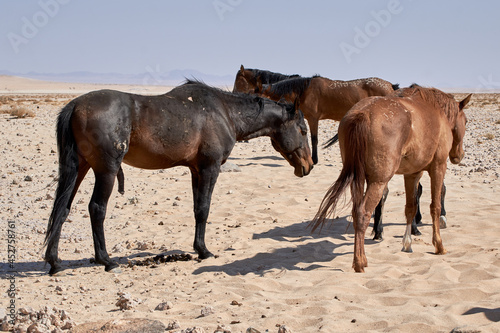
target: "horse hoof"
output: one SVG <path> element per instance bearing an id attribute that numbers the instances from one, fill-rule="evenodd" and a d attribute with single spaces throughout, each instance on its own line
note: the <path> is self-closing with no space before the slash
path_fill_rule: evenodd
<path id="1" fill-rule="evenodd" d="M 59 270 L 59 271 L 53 273 L 49 273 L 50 276 L 61 277 L 61 276 L 65 276 L 66 274 L 67 273 L 63 270 Z"/>
<path id="2" fill-rule="evenodd" d="M 411 247 L 411 245 L 409 246 L 403 246 L 402 250 L 400 251 L 408 253 L 413 253 L 413 251 Z"/>
<path id="3" fill-rule="evenodd" d="M 443 215 L 441 216 L 440 217 L 440 228 L 443 229 L 447 228 L 447 220 L 445 216 Z"/>
<path id="4" fill-rule="evenodd" d="M 122 273 L 122 271 L 120 267 L 116 267 L 111 269 L 107 272 L 111 273 L 118 274 Z"/>
<path id="5" fill-rule="evenodd" d="M 412 235 L 417 236 L 418 236 L 422 235 L 420 231 L 418 229 L 414 231 L 412 231 Z"/>

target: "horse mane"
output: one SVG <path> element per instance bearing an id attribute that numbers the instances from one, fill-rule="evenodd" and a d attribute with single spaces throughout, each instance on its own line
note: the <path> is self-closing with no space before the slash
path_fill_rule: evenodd
<path id="1" fill-rule="evenodd" d="M 299 97 L 306 91 L 309 86 L 312 79 L 320 76 L 316 75 L 312 77 L 302 77 L 292 78 L 277 82 L 273 84 L 268 85 L 268 89 L 274 94 L 281 96 L 291 93 L 295 93 Z"/>
<path id="2" fill-rule="evenodd" d="M 254 79 L 260 79 L 263 85 L 264 84 L 269 84 L 288 79 L 300 77 L 300 75 L 296 74 L 288 75 L 275 72 L 267 71 L 269 70 L 252 69 L 246 68 L 245 70 L 251 71 L 254 75 Z"/>
<path id="3" fill-rule="evenodd" d="M 280 106 L 284 108 L 287 114 L 288 120 L 292 119 L 295 115 L 295 109 L 294 104 L 288 103 L 277 102 L 264 97 L 238 92 L 232 92 L 208 85 L 201 80 L 195 78 L 189 79 L 187 77 L 182 85 L 199 85 L 212 90 L 221 96 L 236 97 L 249 103 L 256 103 L 259 107 L 256 114 L 260 114 L 263 112 L 264 106 L 267 103 L 276 105 Z"/>
<path id="4" fill-rule="evenodd" d="M 434 106 L 443 111 L 450 123 L 450 124 L 454 124 L 458 111 L 457 103 L 452 95 L 444 92 L 438 89 L 430 87 L 423 87 L 415 83 L 413 83 L 410 87 L 402 89 L 396 91 L 398 97 L 412 97 L 416 96 L 420 98 L 426 102 Z"/>

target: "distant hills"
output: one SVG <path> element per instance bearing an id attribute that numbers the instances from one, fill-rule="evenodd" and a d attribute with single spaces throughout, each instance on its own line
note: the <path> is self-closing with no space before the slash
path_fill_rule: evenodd
<path id="1" fill-rule="evenodd" d="M 234 82 L 235 75 L 227 75 L 223 76 L 206 74 L 196 70 L 175 70 L 167 72 L 161 72 L 153 68 L 146 68 L 146 72 L 138 74 L 102 73 L 98 73 L 83 71 L 64 73 L 40 73 L 36 72 L 22 73 L 17 73 L 4 70 L 0 70 L 0 75 L 7 75 L 48 81 L 74 83 L 112 84 L 156 85 L 161 86 L 175 86 L 180 84 L 187 79 L 197 79 L 211 85 L 220 86 L 231 86 Z"/>

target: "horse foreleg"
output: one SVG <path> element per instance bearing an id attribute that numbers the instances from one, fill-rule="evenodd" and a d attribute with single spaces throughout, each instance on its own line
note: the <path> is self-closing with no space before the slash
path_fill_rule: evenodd
<path id="1" fill-rule="evenodd" d="M 446 211 L 445 208 L 444 204 L 446 192 L 446 187 L 444 183 L 443 181 L 443 183 L 441 193 L 441 205 L 440 224 L 440 228 L 443 229 L 447 227 Z"/>
<path id="2" fill-rule="evenodd" d="M 421 219 L 422 221 L 422 217 L 420 209 L 420 200 L 423 190 L 421 183 L 419 181 L 417 188 L 415 189 L 416 197 L 416 213 L 412 221 L 412 225 L 411 234 L 417 236 L 421 235 L 421 232 L 417 229 L 417 224 L 422 224 Z"/>
<path id="3" fill-rule="evenodd" d="M 112 192 L 115 176 L 116 178 L 116 173 L 109 172 L 104 174 L 95 173 L 95 184 L 93 194 L 89 206 L 89 210 L 92 228 L 95 254 L 95 261 L 100 264 L 105 265 L 105 270 L 108 271 L 118 272 L 119 271 L 117 263 L 111 260 L 107 252 L 106 248 L 103 223 L 105 218 L 108 200 Z"/>
<path id="4" fill-rule="evenodd" d="M 191 168 L 192 178 L 192 185 L 194 205 L 194 212 L 196 224 L 195 229 L 195 237 L 193 247 L 198 254 L 200 259 L 206 259 L 214 256 L 207 248 L 205 244 L 205 237 L 206 225 L 209 213 L 212 193 L 219 173 L 220 165 L 216 165 L 203 169 L 199 172 Z"/>
<path id="5" fill-rule="evenodd" d="M 432 242 L 435 247 L 435 254 L 444 254 L 447 252 L 442 244 L 442 240 L 440 234 L 440 224 L 441 202 L 441 194 L 444 176 L 446 169 L 446 164 L 443 170 L 434 170 L 430 172 L 431 182 L 431 200 L 430 211 L 432 219 L 433 227 L 433 233 Z"/>
<path id="6" fill-rule="evenodd" d="M 422 175 L 422 172 L 416 174 L 406 175 L 404 177 L 406 200 L 405 211 L 405 215 L 407 224 L 405 233 L 403 237 L 403 245 L 402 252 L 412 252 L 411 244 L 412 242 L 411 236 L 412 232 L 412 226 L 416 212 L 417 208 L 417 202 L 418 198 L 417 191 L 418 182 Z"/>
<path id="7" fill-rule="evenodd" d="M 374 220 L 373 233 L 374 235 L 373 240 L 378 240 L 382 241 L 383 239 L 383 226 L 382 222 L 383 218 L 383 212 L 385 204 L 389 191 L 387 185 L 384 190 L 383 195 L 380 201 L 375 209 L 374 216 Z"/>
<path id="8" fill-rule="evenodd" d="M 308 122 L 311 133 L 312 156 L 313 164 L 317 164 L 319 160 L 318 157 L 318 131 L 319 123 L 318 119 L 308 119 Z"/>

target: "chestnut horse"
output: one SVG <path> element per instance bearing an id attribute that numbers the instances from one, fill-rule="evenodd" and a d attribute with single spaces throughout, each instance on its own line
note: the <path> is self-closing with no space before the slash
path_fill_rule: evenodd
<path id="1" fill-rule="evenodd" d="M 307 77 L 309 78 L 302 77 L 286 79 L 273 84 L 265 85 L 259 85 L 256 91 L 258 95 L 269 98 L 276 101 L 284 101 L 293 102 L 298 97 L 300 101 L 300 106 L 309 125 L 311 133 L 312 157 L 315 164 L 318 162 L 318 154 L 317 150 L 318 142 L 318 132 L 319 120 L 326 119 L 330 119 L 340 121 L 350 108 L 355 104 L 366 97 L 375 96 L 385 96 L 393 93 L 399 86 L 379 78 L 366 78 L 348 81 L 336 80 L 332 80 L 319 76 Z"/>
<path id="2" fill-rule="evenodd" d="M 54 274 L 62 270 L 58 254 L 58 245 L 62 226 L 70 211 L 71 205 L 79 186 L 89 169 L 93 169 L 95 176 L 94 190 L 89 204 L 96 263 L 104 265 L 106 271 L 119 271 L 117 263 L 111 260 L 106 250 L 103 225 L 107 204 L 113 188 L 114 178 L 118 176 L 119 188 L 123 192 L 123 175 L 121 163 L 144 169 L 162 169 L 185 165 L 191 171 L 195 218 L 196 222 L 194 247 L 201 260 L 213 256 L 205 244 L 205 229 L 210 207 L 211 197 L 221 166 L 227 159 L 237 140 L 246 140 L 261 136 L 270 136 L 273 147 L 294 167 L 296 177 L 308 175 L 313 165 L 307 138 L 307 130 L 303 115 L 294 105 L 282 104 L 255 96 L 225 92 L 196 81 L 188 82 L 160 96 L 143 96 L 108 90 L 90 92 L 71 101 L 61 111 L 57 120 L 57 141 L 59 153 L 59 177 L 53 209 L 49 219 L 45 241 L 46 249 L 45 259 L 51 266 L 49 274 Z"/>
<path id="3" fill-rule="evenodd" d="M 241 65 L 240 70 L 237 72 L 233 88 L 233 92 L 254 93 L 256 88 L 264 84 L 270 84 L 278 82 L 287 79 L 301 77 L 297 74 L 291 75 L 287 75 L 273 72 L 265 70 L 253 69 L 245 69 L 243 65 Z"/>
<path id="4" fill-rule="evenodd" d="M 399 90 L 393 96 L 367 98 L 356 104 L 345 116 L 340 123 L 338 132 L 343 168 L 337 180 L 327 192 L 311 224 L 314 230 L 324 224 L 327 217 L 333 214 L 342 193 L 350 186 L 353 205 L 352 212 L 355 236 L 353 268 L 357 272 L 364 272 L 367 262 L 364 247 L 365 234 L 373 211 L 383 194 L 385 188 L 394 174 L 404 174 L 406 198 L 405 214 L 407 225 L 403 240 L 403 251 L 411 253 L 411 224 L 416 212 L 416 201 L 415 194 L 418 182 L 425 170 L 431 177 L 431 202 L 430 209 L 433 227 L 432 241 L 436 254 L 446 254 L 440 234 L 439 218 L 441 209 L 440 199 L 442 186 L 447 166 L 448 155 L 452 163 L 458 164 L 464 156 L 463 139 L 465 133 L 466 117 L 463 109 L 470 100 L 471 94 L 460 102 L 456 102 L 452 96 L 436 89 L 416 86 Z"/>

